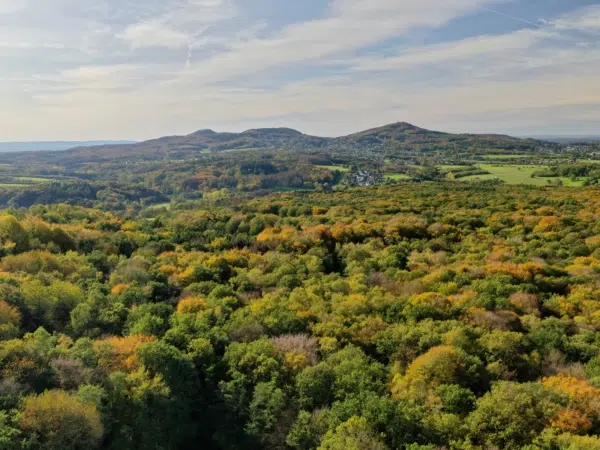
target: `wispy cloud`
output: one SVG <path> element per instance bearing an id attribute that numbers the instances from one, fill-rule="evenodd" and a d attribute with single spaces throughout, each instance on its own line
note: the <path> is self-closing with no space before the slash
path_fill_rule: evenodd
<path id="1" fill-rule="evenodd" d="M 476 36 L 461 40 L 405 49 L 398 54 L 393 56 L 366 58 L 359 59 L 356 63 L 356 70 L 372 70 L 377 71 L 392 70 L 429 64 L 439 64 L 449 61 L 472 60 L 476 61 L 481 57 L 498 57 L 514 55 L 518 51 L 530 49 L 543 40 L 555 36 L 551 31 L 535 29 L 525 29 L 509 34 Z"/>
<path id="2" fill-rule="evenodd" d="M 48 0 L 42 3 L 22 0 L 19 11 L 5 6 L 14 3 L 0 0 L 0 48 L 0 77 L 3 81 L 0 118 L 12 139 L 53 138 L 85 139 L 115 137 L 139 139 L 163 134 L 186 133 L 206 126 L 237 130 L 245 126 L 278 125 L 294 126 L 308 132 L 335 135 L 397 120 L 409 120 L 423 126 L 468 131 L 508 131 L 526 126 L 540 127 L 595 120 L 594 106 L 599 104 L 600 43 L 594 33 L 600 30 L 600 5 L 547 14 L 543 23 L 505 10 L 505 0 L 330 0 L 326 8 L 312 7 L 310 19 L 294 20 L 286 16 L 273 22 L 262 19 L 261 10 L 251 17 L 246 14 L 249 0 L 107 0 L 103 2 L 75 2 L 71 0 Z M 483 31 L 477 22 L 482 18 L 499 20 L 493 33 Z M 260 7 L 283 11 L 287 7 L 278 0 L 263 0 Z M 512 6 L 526 0 L 512 0 Z"/>
<path id="3" fill-rule="evenodd" d="M 147 47 L 162 47 L 174 49 L 182 48 L 189 42 L 189 38 L 186 34 L 174 29 L 168 27 L 158 21 L 155 20 L 146 22 L 134 24 L 126 28 L 125 31 L 118 36 L 130 43 L 131 49 L 137 49 Z"/>
<path id="4" fill-rule="evenodd" d="M 235 8 L 228 2 L 224 0 L 194 0 L 172 5 L 161 14 L 125 27 L 125 31 L 117 36 L 130 43 L 132 49 L 159 47 L 164 47 L 170 49 L 178 49 L 188 46 L 189 42 L 200 36 L 209 28 L 222 21 L 235 17 L 236 13 Z"/>
<path id="5" fill-rule="evenodd" d="M 591 33 L 595 35 L 600 35 L 600 5 L 587 7 L 549 22 L 558 29 L 575 30 Z"/>

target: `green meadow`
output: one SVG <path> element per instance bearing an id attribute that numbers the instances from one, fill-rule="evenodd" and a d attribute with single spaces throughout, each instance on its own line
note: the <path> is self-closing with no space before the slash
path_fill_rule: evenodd
<path id="1" fill-rule="evenodd" d="M 386 173 L 385 178 L 396 181 L 407 181 L 412 179 L 409 175 L 403 174 L 387 174 Z"/>
<path id="2" fill-rule="evenodd" d="M 350 170 L 347 168 L 342 166 L 330 165 L 318 165 L 314 167 L 317 167 L 327 169 L 333 171 L 347 172 Z"/>
<path id="3" fill-rule="evenodd" d="M 508 184 L 514 185 L 523 184 L 529 185 L 544 186 L 557 179 L 548 177 L 532 177 L 533 173 L 548 166 L 522 165 L 511 165 L 479 164 L 476 166 L 490 173 L 485 175 L 475 175 L 462 178 L 459 181 L 477 181 L 498 179 Z M 578 187 L 582 186 L 585 180 L 581 179 L 574 181 L 568 178 L 562 177 L 560 179 L 564 186 L 574 187 Z"/>

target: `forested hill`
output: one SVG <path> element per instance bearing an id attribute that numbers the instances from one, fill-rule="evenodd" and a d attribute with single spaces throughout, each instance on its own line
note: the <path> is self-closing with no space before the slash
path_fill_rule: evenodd
<path id="1" fill-rule="evenodd" d="M 206 129 L 184 136 L 171 136 L 133 144 L 80 147 L 64 151 L 31 152 L 0 154 L 0 207 L 29 207 L 33 205 L 64 202 L 115 211 L 140 210 L 152 205 L 183 201 L 195 201 L 219 191 L 257 195 L 285 190 L 338 190 L 354 186 L 369 186 L 401 182 L 448 181 L 459 180 L 469 182 L 476 176 L 494 182 L 537 184 L 558 183 L 595 184 L 600 177 L 600 169 L 592 162 L 600 158 L 600 148 L 592 146 L 573 149 L 563 145 L 499 135 L 454 134 L 428 130 L 403 122 L 336 138 L 311 136 L 289 128 L 252 129 L 239 133 L 221 133 Z M 556 165 L 574 163 L 580 159 L 588 162 L 581 166 L 560 168 Z M 533 179 L 534 174 L 545 178 Z"/>
<path id="2" fill-rule="evenodd" d="M 212 130 L 201 130 L 185 136 L 170 136 L 133 144 L 75 148 L 58 154 L 41 153 L 36 156 L 55 163 L 76 162 L 99 162 L 123 158 L 130 160 L 152 160 L 168 158 L 187 158 L 202 153 L 210 153 L 234 150 L 253 149 L 285 150 L 305 152 L 349 150 L 358 152 L 379 151 L 437 151 L 441 150 L 458 151 L 504 150 L 515 151 L 532 151 L 540 145 L 540 141 L 496 135 L 453 134 L 427 130 L 404 122 L 400 122 L 338 138 L 331 138 L 311 136 L 289 128 L 269 128 L 248 130 L 241 133 L 219 133 Z"/>
<path id="3" fill-rule="evenodd" d="M 533 150 L 543 143 L 534 139 L 521 139 L 509 136 L 492 134 L 456 134 L 427 130 L 404 122 L 400 122 L 335 139 L 334 143 L 339 146 L 353 147 L 358 148 L 372 146 L 380 146 L 384 145 L 401 150 L 461 150 L 465 151 L 486 150 L 515 150 L 522 151 Z"/>

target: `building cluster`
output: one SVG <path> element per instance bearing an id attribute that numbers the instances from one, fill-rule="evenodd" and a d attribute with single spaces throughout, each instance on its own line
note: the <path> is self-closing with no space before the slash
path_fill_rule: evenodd
<path id="1" fill-rule="evenodd" d="M 357 170 L 359 171 L 348 173 L 347 176 L 347 184 L 351 186 L 358 186 L 362 187 L 373 186 L 383 183 L 385 177 L 379 172 L 375 172 L 367 170 Z"/>

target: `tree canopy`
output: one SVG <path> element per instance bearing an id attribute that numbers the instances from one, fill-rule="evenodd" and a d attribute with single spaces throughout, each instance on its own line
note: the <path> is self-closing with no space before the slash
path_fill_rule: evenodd
<path id="1" fill-rule="evenodd" d="M 512 449 L 543 450 L 600 448 L 600 191 L 596 188 L 507 187 L 493 183 L 472 184 L 423 183 L 323 192 L 293 192 L 239 199 L 226 193 L 152 214 L 121 213 L 64 204 L 11 209 L 0 214 L 0 448 L 11 450 L 114 449 L 349 449 Z M 260 168 L 267 175 L 273 171 L 266 161 Z"/>

